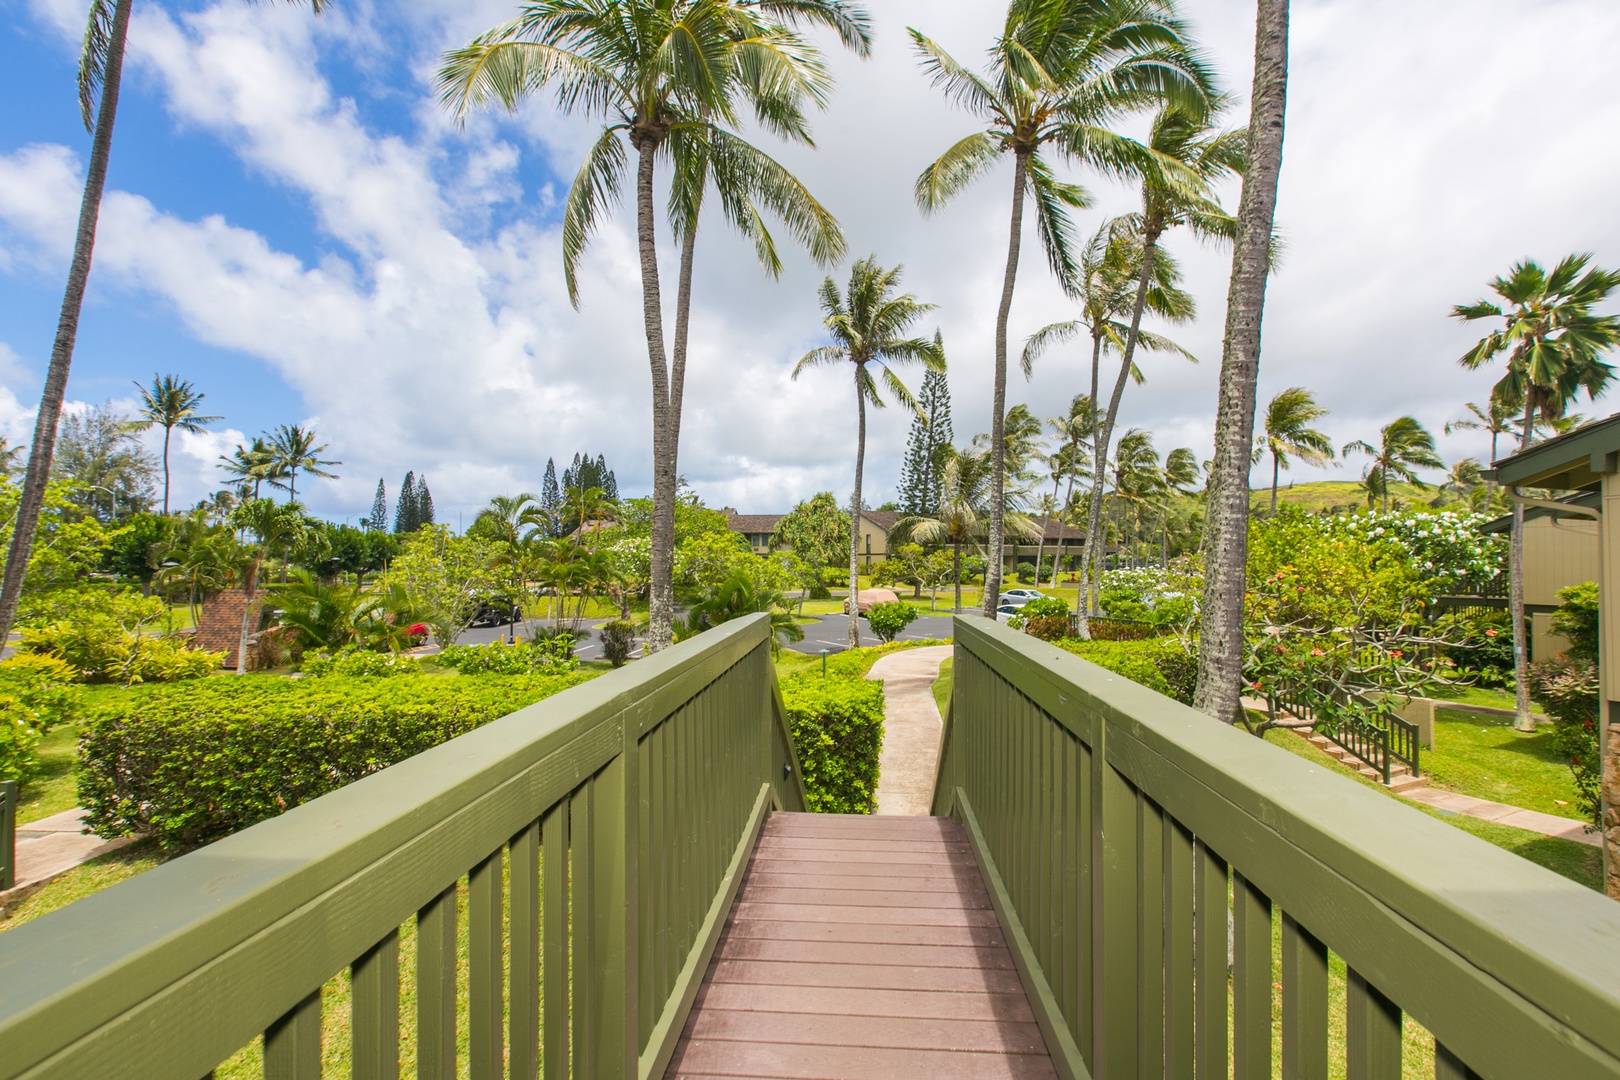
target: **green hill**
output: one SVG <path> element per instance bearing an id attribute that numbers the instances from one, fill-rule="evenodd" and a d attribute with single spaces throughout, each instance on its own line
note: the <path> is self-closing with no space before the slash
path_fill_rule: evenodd
<path id="1" fill-rule="evenodd" d="M 1358 481 L 1341 481 L 1315 481 L 1280 487 L 1278 493 L 1279 504 L 1296 505 L 1311 513 L 1366 509 L 1366 496 Z M 1426 505 L 1438 495 L 1436 487 L 1432 485 L 1426 490 L 1404 483 L 1392 484 L 1390 492 L 1391 508 L 1396 505 L 1397 500 L 1407 505 Z M 1251 508 L 1264 510 L 1270 506 L 1270 487 L 1255 488 L 1251 493 Z"/>

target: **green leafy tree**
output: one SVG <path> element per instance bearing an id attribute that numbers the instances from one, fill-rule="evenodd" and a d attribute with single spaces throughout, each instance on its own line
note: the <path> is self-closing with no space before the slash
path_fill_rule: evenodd
<path id="1" fill-rule="evenodd" d="M 71 483 L 74 501 L 101 521 L 109 524 L 149 509 L 153 501 L 152 481 L 157 470 L 154 460 L 131 433 L 127 418 L 106 404 L 83 412 L 72 413 L 63 419 L 56 447 L 52 476 Z"/>
<path id="2" fill-rule="evenodd" d="M 365 524 L 370 531 L 382 531 L 386 526 L 388 515 L 388 506 L 385 483 L 383 479 L 379 478 L 370 517 Z"/>
<path id="3" fill-rule="evenodd" d="M 476 537 L 456 536 L 445 526 L 425 525 L 403 539 L 401 549 L 382 578 L 383 588 L 402 588 L 409 606 L 428 627 L 440 645 L 451 645 L 467 627 L 476 611 L 478 600 L 498 590 L 500 584 L 496 572 L 497 544 Z"/>
<path id="4" fill-rule="evenodd" d="M 308 526 L 301 507 L 297 503 L 277 504 L 271 499 L 258 498 L 241 503 L 232 514 L 232 525 L 250 536 L 253 545 L 246 550 L 246 559 L 240 575 L 245 597 L 237 654 L 237 675 L 246 674 L 248 640 L 251 628 L 250 621 L 259 574 L 268 560 L 283 552 L 304 536 Z"/>
<path id="5" fill-rule="evenodd" d="M 801 357 L 793 371 L 793 378 L 814 367 L 852 364 L 858 418 L 851 509 L 851 533 L 848 565 L 850 598 L 858 593 L 859 559 L 859 527 L 866 442 L 867 406 L 885 408 L 878 382 L 917 416 L 922 416 L 918 403 L 893 369 L 896 364 L 921 363 L 930 370 L 944 372 L 945 358 L 937 342 L 903 336 L 912 324 L 933 307 L 910 294 L 895 294 L 904 267 L 884 269 L 871 256 L 854 262 L 845 294 L 831 277 L 825 279 L 819 291 L 825 329 L 835 343 L 815 349 Z M 848 628 L 849 648 L 859 648 L 858 624 L 851 618 Z"/>
<path id="6" fill-rule="evenodd" d="M 1025 195 L 1034 195 L 1040 237 L 1048 262 L 1065 288 L 1072 288 L 1078 275 L 1069 210 L 1090 206 L 1090 197 L 1080 186 L 1057 180 L 1049 154 L 1088 165 L 1112 177 L 1135 178 L 1161 170 L 1161 159 L 1147 147 L 1108 128 L 1108 122 L 1162 100 L 1178 103 L 1190 115 L 1203 116 L 1213 96 L 1210 80 L 1181 23 L 1156 3 L 1079 3 L 1069 0 L 1012 0 L 1002 32 L 990 51 L 989 75 L 975 75 L 917 30 L 910 31 L 926 72 L 937 87 L 986 123 L 985 129 L 956 143 L 922 173 L 916 184 L 916 200 L 925 211 L 937 210 L 1009 153 L 1014 163 L 1010 240 L 996 324 L 992 405 L 992 493 L 988 531 L 990 566 L 984 589 L 984 615 L 993 617 L 1000 587 L 1005 479 L 1001 451 L 1005 395 L 1008 324 L 1019 257 Z"/>
<path id="7" fill-rule="evenodd" d="M 1433 437 L 1414 417 L 1403 416 L 1380 429 L 1380 442 L 1376 447 L 1360 439 L 1345 444 L 1341 454 L 1347 458 L 1353 453 L 1364 454 L 1371 458 L 1364 477 L 1370 506 L 1374 498 L 1381 498 L 1383 511 L 1389 510 L 1389 484 L 1396 479 L 1412 484 L 1422 489 L 1429 485 L 1414 471 L 1419 468 L 1445 468 L 1444 463 L 1438 455 Z"/>
<path id="8" fill-rule="evenodd" d="M 415 472 L 409 470 L 401 484 L 396 503 L 393 530 L 395 534 L 407 534 L 415 532 L 421 524 L 419 508 L 417 502 Z"/>
<path id="9" fill-rule="evenodd" d="M 1563 259 L 1549 272 L 1530 259 L 1514 265 L 1507 276 L 1495 278 L 1490 287 L 1500 302 L 1486 300 L 1453 308 L 1453 316 L 1467 322 L 1500 319 L 1502 323 L 1458 360 L 1465 369 L 1476 370 L 1506 353 L 1506 370 L 1491 392 L 1505 410 L 1521 409 L 1520 451 L 1529 447 L 1537 414 L 1549 419 L 1563 416 L 1581 389 L 1594 400 L 1612 380 L 1612 368 L 1602 358 L 1620 343 L 1620 315 L 1595 313 L 1594 308 L 1610 298 L 1620 285 L 1620 273 L 1591 266 L 1591 254 L 1573 254 Z M 1514 633 L 1517 730 L 1535 730 L 1529 707 L 1528 662 L 1523 593 L 1523 505 L 1514 503 L 1511 541 L 1510 604 Z"/>
<path id="10" fill-rule="evenodd" d="M 760 587 L 746 571 L 738 569 L 719 582 L 708 587 L 701 598 L 693 604 L 686 619 L 677 626 L 677 639 L 685 639 L 730 620 L 762 612 L 770 615 L 773 651 L 778 651 L 783 644 L 804 640 L 803 630 L 794 617 L 789 603 L 782 593 Z"/>
<path id="11" fill-rule="evenodd" d="M 324 579 L 299 568 L 288 582 L 269 586 L 278 609 L 279 624 L 290 629 L 304 646 L 334 651 L 346 648 L 399 652 L 409 647 L 408 628 L 415 620 L 405 591 L 397 585 L 384 589 L 365 589 L 359 585 Z"/>
<path id="12" fill-rule="evenodd" d="M 841 565 L 849 556 L 852 531 L 850 517 L 841 509 L 832 493 L 822 492 L 798 504 L 778 524 L 773 534 L 773 547 L 788 548 L 804 562 L 815 568 Z"/>
<path id="13" fill-rule="evenodd" d="M 255 499 L 259 498 L 261 485 L 273 476 L 275 465 L 275 458 L 268 443 L 261 437 L 257 437 L 247 446 L 238 445 L 230 456 L 220 455 L 219 466 L 228 476 L 234 477 L 241 494 Z"/>
<path id="14" fill-rule="evenodd" d="M 1310 426 L 1330 412 L 1317 404 L 1311 392 L 1301 387 L 1291 387 L 1277 394 L 1268 405 L 1264 421 L 1264 434 L 1256 436 L 1252 461 L 1258 463 L 1267 452 L 1272 457 L 1273 475 L 1271 487 L 1270 514 L 1276 515 L 1280 470 L 1288 468 L 1292 457 L 1316 467 L 1331 462 L 1334 456 L 1334 449 L 1328 435 Z"/>
<path id="15" fill-rule="evenodd" d="M 924 544 L 949 546 L 952 552 L 951 577 L 955 585 L 955 613 L 962 610 L 961 591 L 964 548 L 974 551 L 981 550 L 980 539 L 984 534 L 992 488 L 991 478 L 992 460 L 988 451 L 953 448 L 943 461 L 941 498 L 938 510 L 931 516 L 909 516 L 898 520 L 891 534 L 891 542 L 902 543 L 911 537 Z"/>
<path id="16" fill-rule="evenodd" d="M 143 400 L 136 419 L 129 422 L 129 430 L 146 430 L 157 425 L 164 429 L 162 460 L 164 482 L 163 513 L 168 515 L 170 500 L 170 476 L 169 453 L 171 436 L 174 427 L 195 435 L 206 432 L 205 425 L 223 419 L 219 416 L 202 415 L 198 409 L 205 395 L 194 390 L 191 383 L 173 375 L 160 376 L 155 373 L 150 386 L 137 385 Z"/>
<path id="17" fill-rule="evenodd" d="M 1215 452 L 1209 479 L 1202 549 L 1206 570 L 1200 617 L 1197 682 L 1193 697 L 1195 708 L 1231 724 L 1241 715 L 1240 698 L 1245 658 L 1242 629 L 1249 508 L 1249 480 L 1257 394 L 1261 326 L 1267 278 L 1271 269 L 1276 198 L 1281 166 L 1287 84 L 1289 0 L 1257 0 L 1254 73 L 1242 190 L 1237 217 L 1216 415 Z"/>
<path id="18" fill-rule="evenodd" d="M 864 13 L 836 0 L 752 4 L 728 0 L 638 0 L 608 5 L 588 5 L 569 0 L 533 0 L 515 20 L 494 28 L 446 56 L 438 76 L 443 102 L 459 116 L 493 101 L 512 109 L 528 94 L 552 89 L 563 112 L 583 111 L 608 120 L 584 162 L 566 200 L 563 226 L 564 270 L 570 298 L 578 303 L 577 264 L 598 222 L 627 183 L 626 143 L 636 153 L 635 196 L 645 332 L 653 386 L 654 506 L 649 648 L 655 652 L 670 644 L 674 616 L 672 569 L 680 407 L 683 393 L 693 250 L 704 190 L 713 182 L 730 222 L 753 241 L 768 271 L 775 272 L 774 245 L 764 224 L 766 212 L 776 215 L 817 259 L 833 263 L 843 254 L 843 239 L 832 216 L 779 164 L 728 129 L 746 103 L 762 126 L 782 137 L 809 143 L 806 109 L 824 104 L 831 82 L 817 51 L 796 30 L 801 24 L 828 26 L 860 53 L 870 50 Z M 661 156 L 674 163 L 669 218 L 682 242 L 673 357 L 666 346 L 656 244 L 655 167 Z"/>
<path id="19" fill-rule="evenodd" d="M 548 458 L 538 502 L 549 523 L 547 536 L 559 536 L 562 510 L 562 494 L 557 477 L 554 460 Z"/>
<path id="20" fill-rule="evenodd" d="M 296 482 L 299 471 L 315 477 L 335 479 L 337 474 L 325 471 L 326 466 L 342 465 L 341 461 L 323 459 L 318 456 L 329 448 L 324 444 L 317 445 L 315 432 L 298 424 L 277 426 L 269 444 L 277 477 L 271 481 L 274 486 L 283 486 L 279 481 L 284 477 L 289 494 L 289 502 L 296 502 Z"/>
<path id="21" fill-rule="evenodd" d="M 1499 459 L 1498 449 L 1500 437 L 1514 432 L 1515 412 L 1493 393 L 1485 407 L 1473 402 L 1466 403 L 1464 417 L 1448 422 L 1444 427 L 1444 432 L 1449 435 L 1455 430 L 1476 430 L 1486 432 L 1490 438 L 1490 464 Z M 1494 477 L 1486 480 L 1486 506 L 1490 505 L 1494 499 L 1495 489 Z"/>
<path id="22" fill-rule="evenodd" d="M 930 514 L 937 507 L 940 491 L 940 465 L 943 451 L 954 443 L 949 386 L 945 372 L 930 369 L 926 372 L 917 396 L 918 410 L 913 420 L 902 465 L 899 503 L 901 512 L 908 514 Z M 934 343 L 944 356 L 941 335 L 936 331 Z"/>
<path id="23" fill-rule="evenodd" d="M 909 604 L 899 601 L 874 604 L 869 610 L 867 617 L 867 623 L 870 630 L 885 644 L 893 642 L 897 635 L 919 616 L 917 610 Z"/>
<path id="24" fill-rule="evenodd" d="M 36 421 L 35 429 L 0 592 L 0 643 L 6 640 L 14 622 L 51 473 L 55 445 L 84 295 L 87 287 L 120 90 L 127 33 L 134 0 L 91 0 L 79 62 L 77 83 L 81 117 L 91 136 L 91 150 L 67 281 Z M 326 0 L 306 0 L 312 12 L 322 11 Z"/>

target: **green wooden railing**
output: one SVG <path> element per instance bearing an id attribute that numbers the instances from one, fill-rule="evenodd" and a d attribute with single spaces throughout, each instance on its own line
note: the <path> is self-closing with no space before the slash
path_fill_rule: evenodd
<path id="1" fill-rule="evenodd" d="M 0 781 L 0 890 L 10 890 L 15 884 L 15 839 L 18 785 L 14 780 Z"/>
<path id="2" fill-rule="evenodd" d="M 0 936 L 0 1077 L 198 1079 L 262 1033 L 266 1080 L 313 1080 L 321 1075 L 322 986 L 346 967 L 351 975 L 350 1053 L 354 1078 L 396 1078 L 402 1023 L 413 1036 L 420 1080 L 452 1080 L 457 1074 L 458 1026 L 463 1024 L 471 1078 L 641 1078 L 661 1076 L 700 983 L 762 822 L 771 808 L 804 809 L 803 789 L 771 663 L 768 620 L 754 615 L 579 686 Z M 415 1009 L 400 1010 L 400 929 L 415 923 Z M 457 1005 L 458 936 L 465 940 L 466 1008 Z"/>
<path id="3" fill-rule="evenodd" d="M 1397 1080 L 1402 1075 L 1403 1013 L 1428 1031 L 1439 1080 L 1620 1077 L 1620 905 L 1531 863 L 1035 639 L 975 618 L 956 619 L 954 680 L 933 811 L 964 821 L 1054 1061 L 1066 1077 L 1271 1080 L 1276 1025 L 1282 1078 L 1325 1078 L 1340 1036 L 1345 1056 L 1332 1071 L 1351 1080 Z M 1330 951 L 1344 963 L 1342 1011 L 1330 1012 Z"/>

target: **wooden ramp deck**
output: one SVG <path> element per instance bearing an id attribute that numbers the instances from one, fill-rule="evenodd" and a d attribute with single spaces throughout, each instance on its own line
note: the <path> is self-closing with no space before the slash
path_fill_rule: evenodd
<path id="1" fill-rule="evenodd" d="M 1027 1078 L 1056 1076 L 962 827 L 945 818 L 774 813 L 767 822 L 666 1077 L 788 1077 L 812 1080 L 843 1078 Z"/>

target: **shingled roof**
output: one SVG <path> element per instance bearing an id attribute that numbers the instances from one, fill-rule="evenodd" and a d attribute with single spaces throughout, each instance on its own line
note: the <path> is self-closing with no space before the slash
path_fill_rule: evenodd
<path id="1" fill-rule="evenodd" d="M 772 534 L 786 514 L 733 514 L 728 515 L 728 525 L 732 531 L 745 534 Z"/>

